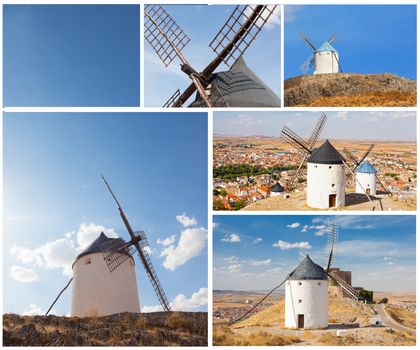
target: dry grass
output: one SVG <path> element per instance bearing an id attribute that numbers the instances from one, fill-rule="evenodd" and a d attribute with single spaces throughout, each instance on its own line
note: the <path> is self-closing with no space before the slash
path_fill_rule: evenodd
<path id="1" fill-rule="evenodd" d="M 416 93 L 407 93 L 395 91 L 384 91 L 382 92 L 372 92 L 361 94 L 341 96 L 336 96 L 324 97 L 313 101 L 305 106 L 316 107 L 371 107 L 375 106 L 388 107 L 407 107 L 416 107 Z"/>
<path id="2" fill-rule="evenodd" d="M 101 317 L 88 317 L 84 318 L 48 316 L 35 316 L 3 315 L 3 345 L 14 346 L 207 346 L 207 313 L 177 312 L 157 312 L 147 314 L 125 313 Z"/>
<path id="3" fill-rule="evenodd" d="M 339 337 L 338 337 L 333 333 L 327 333 L 325 334 L 324 334 L 318 339 L 317 344 L 323 345 L 334 346 L 357 345 L 357 342 L 353 335 L 347 335 Z"/>
<path id="4" fill-rule="evenodd" d="M 267 327 L 272 326 L 275 324 L 279 324 L 282 326 L 284 325 L 285 305 L 284 299 L 277 303 L 257 313 L 245 320 L 238 323 L 233 326 L 233 328 L 238 328 L 252 326 L 256 326 Z"/>
<path id="5" fill-rule="evenodd" d="M 293 336 L 288 336 L 271 334 L 266 332 L 258 332 L 247 334 L 248 335 L 237 334 L 227 327 L 216 327 L 213 331 L 213 345 L 218 346 L 279 346 L 290 345 L 301 342 L 300 338 Z"/>
<path id="6" fill-rule="evenodd" d="M 416 337 L 415 335 L 408 332 L 403 332 L 395 331 L 391 329 L 385 329 L 387 330 L 383 330 L 384 338 L 387 337 L 391 336 L 393 339 L 393 344 L 391 345 L 399 346 L 403 345 L 404 346 L 411 346 L 416 345 Z"/>
<path id="7" fill-rule="evenodd" d="M 399 323 L 407 327 L 414 329 L 416 329 L 416 315 L 415 313 L 408 310 L 390 306 L 386 306 L 386 310 L 393 319 Z"/>

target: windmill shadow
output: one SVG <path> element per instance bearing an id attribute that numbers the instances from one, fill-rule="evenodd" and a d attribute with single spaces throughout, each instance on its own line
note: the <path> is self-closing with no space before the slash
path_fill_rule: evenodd
<path id="1" fill-rule="evenodd" d="M 345 202 L 345 206 L 352 206 L 369 202 L 369 200 L 366 194 L 358 193 L 346 193 Z M 375 202 L 378 201 L 378 198 L 371 196 L 370 199 Z"/>

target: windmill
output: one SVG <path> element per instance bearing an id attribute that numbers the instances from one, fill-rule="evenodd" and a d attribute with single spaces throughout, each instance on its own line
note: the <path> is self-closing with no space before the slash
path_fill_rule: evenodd
<path id="1" fill-rule="evenodd" d="M 119 213 L 130 236 L 130 241 L 126 242 L 122 240 L 112 240 L 101 245 L 100 248 L 103 253 L 103 257 L 108 267 L 110 272 L 112 272 L 120 266 L 132 255 L 137 251 L 139 257 L 155 292 L 164 311 L 171 311 L 170 305 L 153 266 L 146 248 L 150 245 L 149 244 L 146 235 L 143 231 L 138 232 L 134 232 L 124 212 L 106 179 L 101 174 L 101 176 L 112 196 L 118 207 Z M 127 252 L 130 254 L 121 254 L 121 252 Z"/>
<path id="2" fill-rule="evenodd" d="M 196 91 L 197 93 L 195 100 L 190 106 L 197 107 L 280 107 L 280 99 L 246 66 L 243 55 L 267 22 L 276 9 L 276 5 L 237 5 L 226 22 L 218 32 L 209 45 L 217 56 L 200 72 L 193 67 L 181 51 L 191 41 L 188 36 L 161 5 L 145 5 L 144 14 L 145 38 L 167 68 L 176 57 L 181 63 L 180 69 L 191 79 L 191 84 L 182 92 L 178 89 L 168 100 L 163 107 L 182 107 Z M 223 62 L 231 69 L 227 72 L 214 73 Z"/>
<path id="3" fill-rule="evenodd" d="M 140 312 L 140 310 L 133 255 L 137 253 L 155 292 L 164 311 L 171 311 L 170 305 L 153 266 L 148 251 L 149 244 L 144 230 L 134 232 L 124 212 L 106 179 L 101 176 L 116 203 L 121 217 L 130 236 L 130 241 L 125 241 L 121 238 L 111 238 L 102 233 L 76 257 L 72 266 L 73 276 L 57 296 L 45 314 L 47 316 L 55 304 L 66 289 L 73 281 L 71 316 L 83 317 L 94 316 L 101 316 L 124 312 Z"/>
<path id="4" fill-rule="evenodd" d="M 365 160 L 372 150 L 374 146 L 372 143 L 361 157 L 356 151 L 345 148 L 344 147 L 342 151 L 346 158 L 347 162 L 353 163 L 353 170 L 349 166 L 349 171 L 347 175 L 347 180 L 353 177 L 356 187 L 358 193 L 365 193 L 368 195 L 376 195 L 376 182 L 379 184 L 387 195 L 392 196 L 392 194 L 384 185 L 380 180 L 377 174 L 377 172 L 369 162 Z M 363 173 L 367 175 L 359 175 Z"/>
<path id="5" fill-rule="evenodd" d="M 300 156 L 299 166 L 298 167 L 288 182 L 286 186 L 287 191 L 292 191 L 295 187 L 303 168 L 306 164 L 308 157 L 311 155 L 318 140 L 321 132 L 326 122 L 327 117 L 326 117 L 325 113 L 321 113 L 321 115 L 318 120 L 314 128 L 310 137 L 306 140 L 301 137 L 294 132 L 286 126 L 283 127 L 280 137 L 287 143 L 297 150 Z"/>
<path id="6" fill-rule="evenodd" d="M 299 32 L 302 39 L 308 46 L 313 52 L 304 62 L 300 67 L 303 74 L 305 74 L 314 66 L 314 74 L 333 73 L 342 72 L 342 70 L 339 62 L 338 53 L 336 49 L 332 45 L 336 40 L 337 37 L 335 33 L 331 35 L 329 39 L 325 41 L 317 48 L 304 32 Z"/>
<path id="7" fill-rule="evenodd" d="M 239 318 L 231 322 L 229 325 L 233 325 L 243 319 L 259 306 L 263 301 L 277 289 L 285 284 L 285 327 L 290 328 L 316 329 L 328 327 L 328 278 L 335 282 L 341 289 L 344 296 L 352 301 L 359 301 L 359 292 L 350 285 L 335 272 L 331 268 L 337 250 L 338 240 L 338 226 L 333 222 L 329 222 L 327 229 L 328 254 L 325 262 L 315 256 L 311 258 L 305 250 L 300 250 L 299 255 L 301 260 L 298 266 L 291 272 L 286 277 L 280 284 L 276 286 L 249 310 Z"/>

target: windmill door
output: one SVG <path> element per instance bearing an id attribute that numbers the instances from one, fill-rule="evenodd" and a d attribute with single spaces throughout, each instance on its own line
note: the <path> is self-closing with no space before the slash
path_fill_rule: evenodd
<path id="1" fill-rule="evenodd" d="M 331 208 L 336 206 L 336 194 L 330 194 L 329 197 L 329 207 Z"/>
<path id="2" fill-rule="evenodd" d="M 298 328 L 304 328 L 304 315 L 302 314 L 298 314 Z"/>
<path id="3" fill-rule="evenodd" d="M 366 189 L 366 194 L 369 195 L 370 195 L 370 189 Z"/>

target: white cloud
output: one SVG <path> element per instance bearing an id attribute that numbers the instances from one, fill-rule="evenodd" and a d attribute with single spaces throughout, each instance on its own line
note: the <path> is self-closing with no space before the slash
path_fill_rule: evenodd
<path id="1" fill-rule="evenodd" d="M 197 222 L 195 218 L 193 217 L 189 217 L 184 213 L 180 215 L 178 215 L 176 216 L 176 220 L 181 223 L 184 227 L 187 227 L 197 225 Z"/>
<path id="2" fill-rule="evenodd" d="M 280 240 L 273 244 L 273 247 L 277 247 L 281 249 L 281 250 L 294 249 L 311 249 L 311 245 L 307 242 L 301 242 L 291 243 Z"/>
<path id="3" fill-rule="evenodd" d="M 217 229 L 217 228 L 219 225 L 219 223 L 215 222 L 212 223 L 213 230 Z"/>
<path id="4" fill-rule="evenodd" d="M 240 236 L 234 233 L 233 234 L 227 235 L 224 236 L 221 240 L 221 241 L 226 242 L 233 243 L 237 243 L 241 241 Z"/>
<path id="5" fill-rule="evenodd" d="M 175 234 L 171 235 L 171 236 L 161 240 L 162 239 L 157 239 L 157 243 L 165 246 L 168 246 L 174 243 L 175 242 L 175 238 L 176 238 Z"/>
<path id="6" fill-rule="evenodd" d="M 177 311 L 197 311 L 207 305 L 208 299 L 208 292 L 207 288 L 200 288 L 196 293 L 195 291 L 189 299 L 183 294 L 178 294 L 170 304 L 172 310 Z M 142 307 L 141 311 L 145 313 L 162 311 L 162 308 L 159 304 L 154 306 L 146 306 Z"/>
<path id="7" fill-rule="evenodd" d="M 262 240 L 262 238 L 258 237 L 255 239 L 254 239 L 253 243 L 256 244 L 260 243 Z"/>
<path id="8" fill-rule="evenodd" d="M 250 261 L 250 265 L 255 266 L 266 266 L 271 264 L 271 259 L 268 259 L 264 260 L 252 260 Z"/>
<path id="9" fill-rule="evenodd" d="M 297 228 L 301 225 L 300 224 L 299 222 L 297 222 L 287 225 L 288 228 L 293 228 L 291 229 Z"/>
<path id="10" fill-rule="evenodd" d="M 239 258 L 235 256 L 231 256 L 223 258 L 224 261 L 233 262 L 238 262 L 239 260 Z"/>
<path id="11" fill-rule="evenodd" d="M 39 307 L 34 304 L 30 304 L 30 309 L 22 312 L 22 315 L 26 316 L 43 315 L 45 314 Z"/>
<path id="12" fill-rule="evenodd" d="M 65 233 L 64 237 L 51 242 L 48 242 L 41 246 L 34 249 L 28 249 L 15 245 L 11 247 L 10 254 L 22 263 L 31 265 L 33 267 L 40 267 L 48 269 L 62 269 L 63 274 L 67 276 L 72 276 L 72 270 L 71 266 L 76 256 L 103 232 L 109 237 L 118 237 L 113 229 L 91 223 L 90 224 L 82 223 L 76 233 L 70 232 Z M 76 236 L 76 242 L 72 237 Z"/>
<path id="13" fill-rule="evenodd" d="M 10 249 L 10 251 L 9 251 L 11 255 L 16 257 L 19 261 L 25 264 L 30 264 L 37 267 L 40 267 L 44 265 L 44 260 L 43 262 L 42 258 L 36 250 L 32 250 L 20 247 L 13 245 Z"/>
<path id="14" fill-rule="evenodd" d="M 231 273 L 236 273 L 240 271 L 241 271 L 242 267 L 242 265 L 240 264 L 232 264 L 234 265 L 229 265 L 227 268 L 227 270 Z"/>
<path id="15" fill-rule="evenodd" d="M 79 228 L 77 232 L 77 240 L 80 249 L 84 249 L 91 243 L 99 236 L 101 232 L 105 233 L 108 237 L 113 238 L 117 238 L 118 236 L 113 228 L 107 228 L 101 225 L 97 225 L 93 223 L 88 224 L 82 223 Z"/>
<path id="16" fill-rule="evenodd" d="M 307 232 L 309 228 L 309 225 L 304 225 L 301 231 L 302 232 Z"/>
<path id="17" fill-rule="evenodd" d="M 13 279 L 19 282 L 24 283 L 29 283 L 37 281 L 39 277 L 35 271 L 31 269 L 28 269 L 24 267 L 16 265 L 13 265 L 11 268 L 10 274 Z"/>
<path id="18" fill-rule="evenodd" d="M 182 265 L 192 258 L 200 254 L 201 251 L 205 248 L 207 241 L 207 229 L 200 227 L 202 228 L 189 228 L 184 230 L 180 235 L 179 241 L 177 246 L 171 245 L 166 248 L 161 252 L 161 256 L 166 257 L 163 265 L 166 269 L 173 270 Z"/>
<path id="19" fill-rule="evenodd" d="M 175 298 L 171 304 L 171 308 L 175 311 L 196 311 L 207 304 L 208 300 L 208 292 L 207 288 L 200 288 L 197 292 L 193 293 L 191 297 L 187 298 L 184 294 L 178 294 Z"/>
<path id="20" fill-rule="evenodd" d="M 284 19 L 285 23 L 289 23 L 294 22 L 297 18 L 297 14 L 302 8 L 302 6 L 294 5 L 293 6 L 287 5 L 289 6 L 284 6 Z"/>

